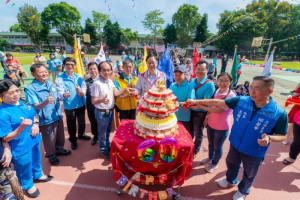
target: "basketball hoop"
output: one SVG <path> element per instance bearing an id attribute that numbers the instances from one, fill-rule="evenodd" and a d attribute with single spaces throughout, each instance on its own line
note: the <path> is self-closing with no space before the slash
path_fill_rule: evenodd
<path id="1" fill-rule="evenodd" d="M 264 37 L 254 37 L 252 42 L 251 47 L 261 47 L 262 46 L 263 38 Z"/>

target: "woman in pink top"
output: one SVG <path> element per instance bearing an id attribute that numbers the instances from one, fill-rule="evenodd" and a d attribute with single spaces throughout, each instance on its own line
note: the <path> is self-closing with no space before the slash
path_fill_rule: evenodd
<path id="1" fill-rule="evenodd" d="M 227 138 L 231 122 L 232 109 L 227 109 L 220 107 L 209 107 L 201 106 L 198 108 L 208 111 L 204 124 L 207 128 L 207 134 L 209 145 L 208 144 L 209 152 L 209 157 L 200 162 L 204 165 L 208 164 L 205 169 L 207 172 L 211 173 L 218 168 L 218 164 L 223 154 L 223 145 L 226 138 Z M 231 90 L 232 76 L 226 72 L 222 72 L 217 78 L 217 84 L 218 88 L 214 95 L 214 99 L 225 99 L 235 97 L 235 93 Z"/>

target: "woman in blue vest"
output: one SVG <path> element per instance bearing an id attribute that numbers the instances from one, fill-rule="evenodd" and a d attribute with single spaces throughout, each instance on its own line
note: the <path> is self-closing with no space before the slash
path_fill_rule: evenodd
<path id="1" fill-rule="evenodd" d="M 20 94 L 19 83 L 11 80 L 5 80 L 0 82 L 0 96 L 3 101 L 0 110 L 0 119 L 1 123 L 0 130 L 0 136 L 2 140 L 9 143 L 12 153 L 12 161 L 14 165 L 14 169 L 16 170 L 19 181 L 22 187 L 26 192 L 29 197 L 36 198 L 39 194 L 39 190 L 34 186 L 34 182 L 45 182 L 49 181 L 54 177 L 47 175 L 43 175 L 42 171 L 40 147 L 41 137 L 39 133 L 39 127 L 37 119 L 35 119 L 36 112 L 34 108 L 26 102 L 20 99 Z"/>
<path id="2" fill-rule="evenodd" d="M 250 188 L 253 184 L 259 168 L 262 163 L 271 142 L 282 142 L 286 137 L 288 126 L 288 116 L 284 109 L 280 108 L 275 102 L 271 96 L 275 83 L 273 79 L 265 76 L 258 76 L 253 78 L 253 81 L 250 86 L 250 96 L 236 97 L 224 100 L 219 100 L 215 99 L 211 100 L 187 100 L 193 108 L 198 108 L 197 104 L 229 108 L 233 109 L 234 122 L 229 139 L 230 143 L 230 149 L 226 159 L 227 169 L 226 178 L 219 181 L 218 185 L 224 189 L 237 184 L 240 167 L 241 163 L 243 163 L 244 173 L 243 177 L 238 186 L 238 190 L 233 197 L 234 200 L 244 200 L 246 196 L 250 193 Z"/>

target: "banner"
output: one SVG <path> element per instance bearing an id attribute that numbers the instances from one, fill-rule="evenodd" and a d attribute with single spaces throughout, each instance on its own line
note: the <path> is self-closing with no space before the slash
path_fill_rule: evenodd
<path id="1" fill-rule="evenodd" d="M 275 48 L 274 48 L 269 58 L 267 63 L 265 64 L 264 69 L 262 75 L 262 76 L 266 76 L 271 77 L 271 74 L 273 62 L 273 58 L 275 50 Z"/>
<path id="2" fill-rule="evenodd" d="M 165 46 L 163 45 L 161 46 L 156 46 L 155 48 L 156 52 L 164 52 L 165 50 Z"/>
<path id="3" fill-rule="evenodd" d="M 82 77 L 84 77 L 84 69 L 82 61 L 80 49 L 79 49 L 77 41 L 76 36 L 74 36 L 74 51 L 73 58 L 74 58 L 76 62 L 76 66 L 74 70 L 74 73 L 78 74 Z"/>
<path id="4" fill-rule="evenodd" d="M 193 76 L 191 77 L 195 78 L 196 76 L 196 67 L 197 61 L 198 63 L 201 59 L 199 55 L 196 47 L 194 48 L 193 61 Z"/>
<path id="5" fill-rule="evenodd" d="M 175 50 L 177 48 L 177 44 L 169 44 L 169 46 L 167 46 L 171 49 L 169 50 Z"/>
<path id="6" fill-rule="evenodd" d="M 237 80 L 237 74 L 238 58 L 237 51 L 237 47 L 236 45 L 234 55 L 232 68 L 231 71 L 232 79 L 233 77 L 232 86 L 233 86 Z"/>
<path id="7" fill-rule="evenodd" d="M 95 60 L 98 64 L 102 62 L 102 61 L 106 61 L 106 59 L 105 54 L 103 49 L 103 45 L 101 43 L 101 47 L 99 52 Z"/>
<path id="8" fill-rule="evenodd" d="M 173 81 L 174 79 L 174 69 L 173 65 L 172 58 L 169 48 L 169 46 L 159 62 L 158 65 L 157 69 L 164 73 L 166 75 L 167 81 L 167 86 L 168 88 Z"/>
<path id="9" fill-rule="evenodd" d="M 147 49 L 145 45 L 144 50 L 144 56 L 143 61 L 140 66 L 139 69 L 140 73 L 143 73 L 148 69 L 147 66 L 146 60 L 147 56 Z"/>

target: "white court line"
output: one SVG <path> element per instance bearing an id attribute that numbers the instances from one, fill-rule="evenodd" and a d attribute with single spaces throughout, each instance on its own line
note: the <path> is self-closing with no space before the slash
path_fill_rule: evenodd
<path id="1" fill-rule="evenodd" d="M 107 187 L 97 186 L 85 184 L 74 183 L 62 181 L 51 180 L 51 181 L 47 183 L 49 183 L 57 185 L 65 186 L 69 186 L 77 188 L 86 189 L 96 190 L 100 191 L 104 191 L 115 192 L 116 194 L 116 188 Z M 211 199 L 195 198 L 191 197 L 187 197 L 181 196 L 180 199 L 187 200 L 213 200 Z"/>

